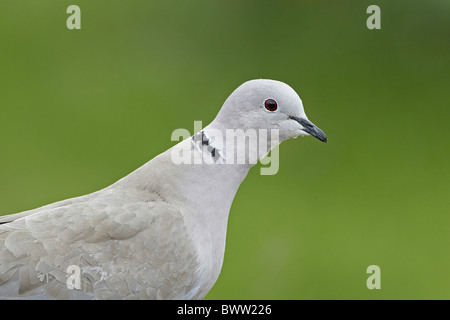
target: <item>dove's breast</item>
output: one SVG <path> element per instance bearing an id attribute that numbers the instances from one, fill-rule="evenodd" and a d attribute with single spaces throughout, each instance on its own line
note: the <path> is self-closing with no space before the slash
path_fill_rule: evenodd
<path id="1" fill-rule="evenodd" d="M 92 194 L 63 201 L 33 210 L 4 217 L 0 223 L 0 298 L 100 299 L 201 299 L 207 294 L 218 278 L 223 263 L 228 216 L 232 202 L 239 186 L 249 170 L 248 166 L 221 164 L 176 165 L 172 162 L 170 149 L 109 187 Z M 70 281 L 79 279 L 80 286 L 71 287 Z"/>

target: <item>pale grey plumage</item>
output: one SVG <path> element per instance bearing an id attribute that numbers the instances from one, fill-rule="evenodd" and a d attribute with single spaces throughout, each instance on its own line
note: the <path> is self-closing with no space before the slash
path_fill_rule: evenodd
<path id="1" fill-rule="evenodd" d="M 0 217 L 0 298 L 53 299 L 201 299 L 210 290 L 219 275 L 223 260 L 228 213 L 237 190 L 253 164 L 189 164 L 177 165 L 172 161 L 171 153 L 174 148 L 184 148 L 196 155 L 212 151 L 215 158 L 224 151 L 211 146 L 199 147 L 192 143 L 191 139 L 187 139 L 153 159 L 129 175 L 103 190 L 87 195 L 54 203 L 37 209 Z M 225 103 L 219 116 L 204 130 L 234 128 L 232 116 L 228 114 L 238 107 L 239 121 L 243 122 L 247 112 L 253 116 L 249 123 L 255 127 L 280 128 L 281 140 L 306 134 L 303 127 L 289 117 L 306 118 L 301 101 L 291 88 L 280 82 L 268 80 L 254 80 L 246 83 L 237 89 Z M 286 114 L 278 115 L 276 120 L 267 120 L 270 115 L 261 114 L 262 120 L 258 122 L 258 115 L 251 108 L 259 108 L 267 95 L 275 95 Z M 67 267 L 74 264 L 81 269 L 82 288 L 78 290 L 70 289 L 67 285 Z M 268 149 L 258 155 L 264 155 Z"/>
<path id="2" fill-rule="evenodd" d="M 191 298 L 196 294 L 195 290 L 199 285 L 191 274 L 201 272 L 196 256 L 187 233 L 180 210 L 156 197 L 153 201 L 145 200 L 121 194 L 122 202 L 115 201 L 116 194 L 106 192 L 85 202 L 82 197 L 74 200 L 73 204 L 43 210 L 38 213 L 0 226 L 0 284 L 0 296 L 5 297 L 45 297 L 62 299 L 75 298 L 119 299 L 128 298 L 158 298 L 162 299 Z M 82 290 L 71 290 L 66 287 L 67 274 L 66 270 L 69 265 L 78 265 L 82 271 Z M 2 288 L 10 283 L 10 289 L 6 290 Z"/>

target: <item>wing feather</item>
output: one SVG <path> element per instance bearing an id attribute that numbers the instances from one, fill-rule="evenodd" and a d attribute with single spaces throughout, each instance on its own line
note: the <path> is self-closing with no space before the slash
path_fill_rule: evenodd
<path id="1" fill-rule="evenodd" d="M 175 299 L 191 295 L 198 289 L 200 280 L 198 276 L 200 272 L 196 251 L 188 236 L 182 213 L 170 204 L 159 201 L 132 201 L 116 203 L 100 198 L 56 206 L 47 206 L 28 214 L 14 217 L 11 222 L 0 225 L 0 298 L 103 299 Z M 71 265 L 78 266 L 81 272 L 80 276 L 81 289 L 69 289 L 66 281 L 70 275 L 66 269 Z"/>

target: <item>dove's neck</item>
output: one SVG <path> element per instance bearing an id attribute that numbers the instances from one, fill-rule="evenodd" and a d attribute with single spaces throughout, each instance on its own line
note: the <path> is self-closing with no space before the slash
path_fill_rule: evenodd
<path id="1" fill-rule="evenodd" d="M 182 215 L 193 244 L 199 252 L 198 256 L 204 266 L 207 286 L 212 285 L 218 277 L 222 264 L 225 247 L 225 242 L 228 216 L 233 200 L 240 185 L 253 165 L 248 163 L 227 163 L 218 157 L 219 151 L 230 152 L 225 147 L 213 153 L 211 148 L 220 148 L 211 141 L 205 143 L 201 138 L 201 132 L 179 143 L 165 152 L 159 155 L 113 185 L 117 191 L 135 194 L 139 201 L 153 201 L 174 209 Z M 211 134 L 210 127 L 205 127 L 206 134 Z"/>
<path id="2" fill-rule="evenodd" d="M 279 144 L 278 130 L 273 130 L 246 128 L 236 128 L 225 122 L 220 119 L 216 118 L 212 123 L 204 128 L 202 132 L 203 144 L 210 145 L 209 149 L 213 150 L 220 155 L 219 162 L 223 162 L 229 164 L 243 164 L 252 166 L 267 155 L 273 148 Z"/>

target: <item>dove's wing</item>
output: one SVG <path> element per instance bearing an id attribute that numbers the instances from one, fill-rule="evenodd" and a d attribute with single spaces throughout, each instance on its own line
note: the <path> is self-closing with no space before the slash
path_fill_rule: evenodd
<path id="1" fill-rule="evenodd" d="M 114 299 L 131 298 L 164 299 L 193 298 L 200 287 L 201 270 L 197 260 L 197 253 L 188 235 L 184 221 L 182 212 L 170 204 L 160 201 L 105 201 L 100 198 L 88 201 L 43 209 L 16 220 L 0 225 L 0 298 L 57 298 Z M 74 285 L 80 284 L 80 289 L 70 289 L 68 283 Z M 80 278 L 76 280 L 77 270 L 80 270 Z"/>
<path id="2" fill-rule="evenodd" d="M 85 195 L 64 200 L 55 202 L 35 209 L 25 211 L 7 215 L 0 216 L 0 224 L 4 224 L 33 214 L 48 211 L 46 210 L 71 205 L 73 204 L 85 202 L 96 197 L 100 194 L 104 194 L 107 189 L 106 189 Z"/>

